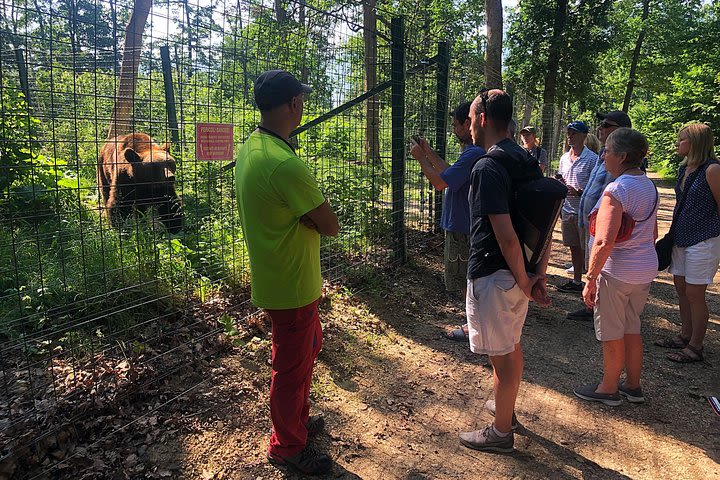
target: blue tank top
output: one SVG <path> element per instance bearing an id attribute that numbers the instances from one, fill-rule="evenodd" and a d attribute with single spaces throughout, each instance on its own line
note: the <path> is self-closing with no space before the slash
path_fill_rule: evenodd
<path id="1" fill-rule="evenodd" d="M 715 160 L 710 159 L 691 173 L 685 181 L 685 187 L 690 186 L 684 205 L 678 216 L 677 209 L 677 203 L 682 193 L 680 185 L 685 173 L 686 167 L 680 167 L 675 188 L 676 196 L 676 204 L 674 216 L 676 222 L 674 240 L 675 245 L 679 247 L 689 247 L 714 237 L 720 236 L 720 217 L 718 213 L 718 206 L 707 181 L 706 172 L 708 166 L 713 163 L 719 163 Z"/>

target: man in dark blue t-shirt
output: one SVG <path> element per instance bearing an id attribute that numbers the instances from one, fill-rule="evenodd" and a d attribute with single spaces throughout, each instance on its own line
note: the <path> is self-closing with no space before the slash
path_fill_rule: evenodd
<path id="1" fill-rule="evenodd" d="M 470 129 L 469 113 L 471 102 L 466 102 L 459 105 L 451 114 L 453 130 L 461 145 L 461 153 L 459 159 L 451 166 L 431 148 L 425 139 L 419 138 L 410 151 L 412 156 L 418 160 L 424 174 L 438 191 L 445 190 L 441 221 L 441 226 L 445 232 L 444 253 L 444 276 L 446 291 L 451 292 L 462 292 L 464 299 L 467 282 L 467 264 L 469 257 L 469 249 L 470 215 L 468 199 L 470 173 L 475 163 L 485 152 L 484 148 L 473 145 Z M 466 324 L 447 333 L 448 338 L 460 341 L 468 341 Z"/>
<path id="2" fill-rule="evenodd" d="M 468 282 L 466 303 L 470 348 L 473 353 L 488 355 L 494 371 L 494 399 L 487 402 L 486 407 L 495 417 L 494 423 L 481 430 L 460 433 L 460 440 L 463 445 L 477 450 L 495 452 L 512 452 L 514 443 L 513 432 L 518 425 L 514 410 L 523 370 L 523 355 L 520 346 L 520 338 L 530 298 L 542 305 L 549 304 L 545 275 L 550 248 L 537 266 L 535 277 L 527 273 L 520 243 L 511 220 L 511 202 L 514 182 L 540 171 L 537 161 L 508 137 L 508 125 L 513 111 L 511 97 L 502 90 L 495 89 L 482 92 L 475 100 L 471 109 L 471 133 L 476 144 L 482 142 L 489 154 L 495 152 L 509 159 L 502 163 L 489 156 L 484 156 L 475 164 L 471 175 L 469 200 L 471 213 L 470 256 L 468 267 Z"/>

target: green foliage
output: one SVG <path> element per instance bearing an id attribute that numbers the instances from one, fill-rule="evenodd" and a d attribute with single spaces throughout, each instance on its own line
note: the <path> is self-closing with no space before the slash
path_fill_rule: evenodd
<path id="1" fill-rule="evenodd" d="M 562 102 L 565 98 L 582 102 L 590 93 L 590 86 L 599 66 L 595 60 L 596 56 L 606 50 L 610 44 L 608 25 L 608 12 L 613 2 L 606 0 L 590 2 L 570 0 L 568 4 L 567 21 L 561 37 L 560 67 L 556 97 Z M 557 2 L 553 0 L 521 0 L 515 10 L 509 14 L 510 25 L 507 36 L 508 52 L 506 63 L 507 82 L 519 89 L 537 95 L 542 92 L 547 68 L 547 62 L 554 25 Z M 590 48 L 594 55 L 587 55 Z"/>
<path id="2" fill-rule="evenodd" d="M 223 328 L 225 335 L 230 338 L 234 346 L 242 346 L 247 343 L 240 338 L 241 333 L 237 327 L 235 319 L 226 313 L 224 313 L 218 318 L 218 322 Z"/>
<path id="3" fill-rule="evenodd" d="M 596 123 L 594 112 L 621 109 L 626 91 L 633 52 L 641 29 L 645 30 L 629 112 L 634 127 L 649 137 L 651 151 L 651 165 L 660 172 L 674 174 L 679 160 L 675 154 L 674 144 L 680 126 L 692 120 L 708 122 L 714 130 L 717 138 L 720 134 L 720 103 L 718 69 L 720 62 L 720 46 L 715 39 L 720 35 L 720 3 L 695 0 L 675 0 L 651 1 L 648 20 L 642 23 L 643 2 L 639 0 L 621 0 L 613 2 L 585 2 L 571 1 L 565 37 L 556 105 L 566 101 L 570 117 Z M 506 78 L 520 91 L 535 97 L 542 91 L 545 60 L 556 2 L 547 0 L 522 0 L 510 16 Z"/>
<path id="4" fill-rule="evenodd" d="M 29 115 L 26 102 L 22 93 L 18 90 L 0 89 L 0 106 L 2 111 L 0 117 L 0 172 L 0 192 L 6 191 L 8 187 L 16 181 L 24 181 L 34 173 L 31 167 L 37 140 L 37 132 L 41 121 Z"/>

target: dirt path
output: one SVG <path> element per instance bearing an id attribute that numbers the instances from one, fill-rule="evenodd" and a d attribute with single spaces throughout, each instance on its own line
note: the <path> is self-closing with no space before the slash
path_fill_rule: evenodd
<path id="1" fill-rule="evenodd" d="M 332 291 L 322 307 L 325 340 L 311 394 L 318 409 L 326 414 L 329 429 L 314 442 L 338 461 L 330 478 L 398 479 L 549 478 L 689 478 L 720 479 L 720 419 L 711 410 L 704 396 L 720 394 L 720 328 L 718 288 L 711 288 L 711 322 L 706 343 L 707 363 L 679 366 L 665 360 L 663 350 L 651 345 L 653 340 L 674 330 L 678 317 L 670 275 L 662 274 L 653 286 L 644 318 L 645 353 L 644 388 L 649 401 L 643 405 L 624 404 L 616 408 L 582 402 L 571 394 L 574 386 L 600 378 L 601 353 L 590 323 L 567 321 L 564 313 L 580 306 L 580 297 L 553 291 L 553 306 L 545 310 L 531 305 L 523 336 L 527 365 L 516 408 L 524 428 L 515 440 L 516 454 L 504 456 L 479 453 L 459 446 L 457 432 L 477 428 L 492 420 L 482 407 L 491 394 L 492 376 L 484 358 L 471 354 L 467 346 L 440 338 L 443 329 L 463 322 L 462 301 L 448 298 L 442 288 L 440 239 L 430 254 L 413 256 L 413 262 L 390 277 L 365 278 L 365 290 L 353 297 Z M 296 478 L 268 465 L 264 456 L 270 426 L 267 409 L 269 342 L 266 336 L 217 360 L 211 370 L 212 379 L 174 402 L 159 417 L 165 433 L 146 452 L 148 465 L 169 465 L 169 474 L 190 478 L 224 478 L 253 479 Z M 556 242 L 550 282 L 558 286 L 566 275 L 563 269 L 570 253 Z M 663 189 L 663 204 L 666 208 L 671 191 Z M 664 209 L 661 218 L 668 221 L 670 213 Z"/>

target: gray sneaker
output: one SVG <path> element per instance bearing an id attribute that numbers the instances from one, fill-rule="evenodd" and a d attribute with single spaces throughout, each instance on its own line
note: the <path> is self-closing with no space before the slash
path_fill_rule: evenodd
<path id="1" fill-rule="evenodd" d="M 596 393 L 595 391 L 599 384 L 592 384 L 574 388 L 574 394 L 578 397 L 585 400 L 590 401 L 600 402 L 610 406 L 618 406 L 622 404 L 622 399 L 617 392 L 613 394 Z"/>
<path id="2" fill-rule="evenodd" d="M 645 399 L 641 387 L 634 389 L 627 388 L 624 382 L 619 385 L 618 390 L 619 394 L 625 397 L 629 402 L 634 403 L 644 403 Z"/>
<path id="3" fill-rule="evenodd" d="M 459 434 L 461 444 L 469 448 L 481 451 L 501 453 L 513 453 L 514 437 L 512 432 L 505 437 L 501 437 L 496 434 L 491 424 L 482 430 L 467 432 L 463 432 Z"/>
<path id="4" fill-rule="evenodd" d="M 491 399 L 486 402 L 485 406 L 489 413 L 494 417 L 496 410 L 495 400 Z M 512 418 L 511 428 L 514 433 L 520 426 L 514 411 L 513 413 Z"/>

